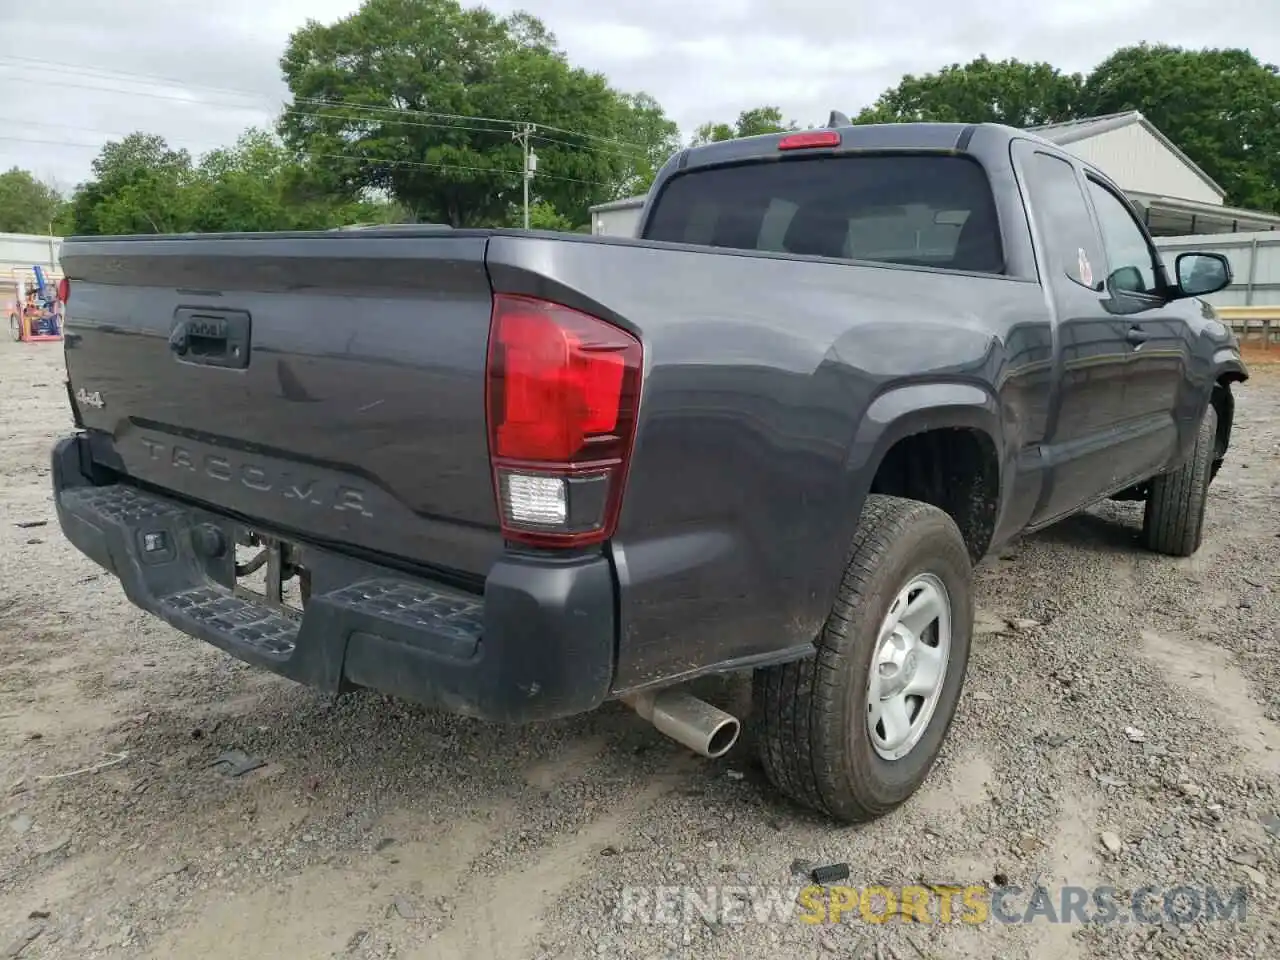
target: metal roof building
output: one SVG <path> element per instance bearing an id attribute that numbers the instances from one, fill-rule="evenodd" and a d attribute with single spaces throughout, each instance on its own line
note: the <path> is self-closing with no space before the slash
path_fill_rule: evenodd
<path id="1" fill-rule="evenodd" d="M 604 203 L 590 207 L 591 223 L 591 233 L 596 234 L 618 236 L 634 236 L 638 225 L 641 210 L 646 196 L 637 196 Z"/>
<path id="2" fill-rule="evenodd" d="M 1138 111 L 1127 112 L 1032 128 L 1030 130 L 1104 171 L 1142 212 L 1153 235 L 1160 236 L 1267 231 L 1280 226 L 1280 215 L 1225 206 L 1226 191 Z"/>
<path id="3" fill-rule="evenodd" d="M 1032 128 L 1030 130 L 1104 171 L 1141 211 L 1153 236 L 1161 236 L 1270 231 L 1280 227 L 1280 215 L 1225 206 L 1225 190 L 1137 110 Z M 645 197 L 640 195 L 590 207 L 592 233 L 634 236 Z"/>

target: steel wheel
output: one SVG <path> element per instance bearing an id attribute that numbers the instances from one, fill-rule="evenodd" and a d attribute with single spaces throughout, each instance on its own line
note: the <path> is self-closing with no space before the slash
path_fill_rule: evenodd
<path id="1" fill-rule="evenodd" d="M 762 765 L 771 782 L 792 799 L 846 823 L 864 822 L 888 813 L 911 796 L 927 776 L 946 738 L 963 686 L 973 621 L 972 567 L 967 545 L 952 517 L 935 506 L 903 498 L 874 494 L 867 496 L 832 609 L 817 642 L 816 656 L 756 670 L 753 692 Z"/>
<path id="2" fill-rule="evenodd" d="M 951 648 L 952 626 L 951 602 L 945 584 L 934 574 L 921 574 L 912 579 L 899 593 L 882 623 L 868 678 L 867 699 L 868 718 L 867 731 L 874 750 L 884 760 L 898 760 L 910 753 L 926 731 L 935 711 L 947 674 Z"/>

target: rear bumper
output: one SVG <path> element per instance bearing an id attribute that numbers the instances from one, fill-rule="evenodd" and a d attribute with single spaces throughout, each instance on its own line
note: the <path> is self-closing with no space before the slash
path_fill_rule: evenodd
<path id="1" fill-rule="evenodd" d="M 607 698 L 613 673 L 616 638 L 614 580 L 607 558 L 597 556 L 561 561 L 512 556 L 499 561 L 489 573 L 482 596 L 317 547 L 302 545 L 302 559 L 313 580 L 305 614 L 294 614 L 234 591 L 234 544 L 243 527 L 234 519 L 120 483 L 95 469 L 81 436 L 59 440 L 51 457 L 57 515 L 66 538 L 82 552 L 119 578 L 130 601 L 189 635 L 212 644 L 241 659 L 313 687 L 334 692 L 354 687 L 370 688 L 459 714 L 500 722 L 523 722 L 572 715 L 593 709 Z"/>

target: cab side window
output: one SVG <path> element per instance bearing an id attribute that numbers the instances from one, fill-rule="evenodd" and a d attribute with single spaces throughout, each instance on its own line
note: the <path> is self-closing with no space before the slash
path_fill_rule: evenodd
<path id="1" fill-rule="evenodd" d="M 1154 255 L 1144 233 L 1126 204 L 1108 188 L 1090 178 L 1088 187 L 1099 222 L 1108 263 L 1107 270 L 1117 288 L 1136 293 L 1158 293 Z"/>
<path id="2" fill-rule="evenodd" d="M 1049 268 L 1056 278 L 1066 277 L 1087 289 L 1094 289 L 1103 278 L 1103 257 L 1086 199 L 1072 165 L 1063 159 L 1042 152 L 1034 152 L 1026 165 L 1026 177 L 1029 197 L 1036 220 L 1037 231 Z"/>

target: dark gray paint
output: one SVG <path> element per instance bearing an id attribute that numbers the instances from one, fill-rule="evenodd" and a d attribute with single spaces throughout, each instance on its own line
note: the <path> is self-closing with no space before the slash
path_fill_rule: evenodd
<path id="1" fill-rule="evenodd" d="M 68 370 L 74 384 L 102 392 L 105 408 L 81 410 L 86 427 L 110 433 L 122 469 L 140 480 L 334 543 L 361 546 L 482 579 L 502 549 L 488 469 L 483 378 L 491 294 L 482 261 L 486 238 L 381 238 L 346 232 L 314 236 L 67 243 L 62 265 L 75 284 L 69 315 Z M 252 322 L 252 362 L 244 371 L 204 367 L 177 358 L 168 347 L 176 310 L 187 306 L 247 310 Z"/>
<path id="2" fill-rule="evenodd" d="M 806 650 L 830 608 L 862 502 L 885 452 L 901 437 L 936 427 L 966 427 L 985 434 L 998 459 L 1000 496 L 993 545 L 1086 505 L 1185 459 L 1216 377 L 1244 371 L 1230 335 L 1196 300 L 1175 301 L 1121 317 L 1107 298 L 1047 274 L 1035 238 L 1053 225 L 1029 223 L 1018 172 L 1020 150 L 1057 148 L 1004 127 L 906 125 L 846 129 L 844 149 L 954 150 L 963 145 L 991 176 L 1007 260 L 1006 276 L 964 274 L 602 237 L 439 231 L 67 242 L 62 264 L 74 283 L 67 362 L 74 385 L 103 393 L 105 409 L 80 411 L 99 436 L 100 456 L 145 481 L 325 540 L 359 546 L 479 582 L 500 552 L 484 431 L 483 372 L 491 290 L 542 296 L 603 317 L 636 332 L 644 342 L 645 371 L 640 421 L 619 529 L 609 548 L 619 585 L 620 628 L 614 689 L 634 688 L 731 662 L 757 662 Z M 185 304 L 248 310 L 253 318 L 253 361 L 244 372 L 193 367 L 171 356 L 165 342 L 175 309 Z M 154 456 L 141 440 L 159 431 L 287 488 L 297 473 L 330 491 L 314 508 Z M 708 164 L 775 156 L 772 137 L 713 146 L 672 158 L 649 196 L 660 204 L 663 182 Z M 346 485 L 371 514 L 333 508 L 334 488 Z M 1155 338 L 1138 348 L 1124 338 L 1135 324 Z"/>

